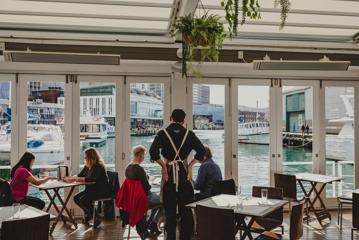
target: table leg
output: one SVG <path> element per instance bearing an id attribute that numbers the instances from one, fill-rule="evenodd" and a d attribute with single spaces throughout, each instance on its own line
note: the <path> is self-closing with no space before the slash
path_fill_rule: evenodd
<path id="1" fill-rule="evenodd" d="M 64 211 L 66 212 L 71 223 L 73 223 L 76 228 L 77 228 L 77 224 L 72 217 L 71 213 L 70 212 L 67 207 L 67 204 L 70 199 L 70 197 L 71 197 L 74 190 L 74 187 L 71 187 L 71 188 L 66 199 L 65 198 L 65 203 L 62 199 L 58 192 L 56 192 L 56 194 L 59 200 L 62 205 L 63 206 L 61 210 L 62 212 Z M 62 216 L 62 213 L 61 214 Z"/>
<path id="2" fill-rule="evenodd" d="M 52 197 L 49 191 L 48 190 L 44 190 L 50 201 L 50 203 L 47 208 L 46 211 L 47 212 L 49 212 L 50 209 L 52 205 L 53 205 L 55 209 L 57 212 L 58 214 L 60 211 L 55 202 L 56 195 L 55 192 L 53 196 Z"/>
<path id="3" fill-rule="evenodd" d="M 69 220 L 74 224 L 77 229 L 77 224 L 72 217 L 72 216 L 66 206 L 71 196 L 74 189 L 74 187 L 71 187 L 71 189 L 66 199 L 65 198 L 65 202 L 63 201 L 58 191 L 60 190 L 58 188 L 55 192 L 54 190 L 55 194 L 55 195 L 58 199 L 62 205 L 62 207 L 58 213 L 58 215 L 55 220 L 55 221 L 51 227 L 50 231 L 50 235 L 52 234 L 60 218 L 64 217 L 63 214 L 63 213 L 65 210 L 68 215 Z"/>
<path id="4" fill-rule="evenodd" d="M 317 218 L 321 225 L 322 225 L 321 221 L 327 218 L 330 220 L 331 220 L 331 216 L 324 203 L 320 196 L 323 191 L 325 188 L 326 184 L 323 184 L 319 191 L 315 188 L 314 189 L 314 193 L 315 191 L 316 195 L 313 201 L 313 206 L 317 200 L 319 201 L 321 205 L 321 209 L 315 209 L 315 211 Z"/>
<path id="5" fill-rule="evenodd" d="M 309 221 L 309 214 L 311 206 L 310 198 L 310 194 L 312 193 L 312 188 L 308 193 L 306 190 L 303 185 L 302 181 L 298 180 L 298 182 L 305 196 L 305 202 L 310 204 L 309 208 L 308 206 L 306 212 L 306 217 L 303 219 L 308 221 Z"/>
<path id="6" fill-rule="evenodd" d="M 254 222 L 254 220 L 252 217 L 247 225 L 246 223 L 245 220 L 245 218 L 244 216 L 241 222 L 241 226 L 243 227 L 243 234 L 240 239 L 241 240 L 243 240 L 248 236 L 249 239 L 252 240 L 253 240 L 253 235 L 252 237 L 251 232 L 250 230 Z"/>

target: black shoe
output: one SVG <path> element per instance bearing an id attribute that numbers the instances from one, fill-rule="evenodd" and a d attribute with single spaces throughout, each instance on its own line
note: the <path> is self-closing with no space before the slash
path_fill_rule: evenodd
<path id="1" fill-rule="evenodd" d="M 93 224 L 93 228 L 97 228 L 101 223 L 100 217 L 98 216 L 96 216 Z"/>
<path id="2" fill-rule="evenodd" d="M 156 236 L 160 235 L 162 233 L 158 228 L 158 226 L 156 222 L 153 221 L 149 224 L 148 229 L 150 230 L 151 234 L 152 234 Z"/>
<path id="3" fill-rule="evenodd" d="M 142 240 L 144 240 L 153 236 L 146 230 L 146 231 L 139 233 L 138 233 L 141 239 Z"/>

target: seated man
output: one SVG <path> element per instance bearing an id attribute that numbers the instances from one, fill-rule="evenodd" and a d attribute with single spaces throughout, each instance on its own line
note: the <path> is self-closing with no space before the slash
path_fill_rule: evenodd
<path id="1" fill-rule="evenodd" d="M 151 185 L 149 184 L 148 177 L 143 167 L 139 165 L 144 161 L 146 152 L 146 148 L 142 145 L 138 145 L 133 148 L 133 159 L 127 167 L 125 173 L 126 178 L 133 180 L 137 180 L 141 181 L 144 190 L 147 196 L 148 201 L 151 209 L 161 203 L 159 195 L 151 192 Z M 157 224 L 162 214 L 161 209 L 155 209 L 151 211 L 151 215 L 148 220 L 144 219 L 136 225 L 136 229 L 138 233 L 141 237 L 142 240 L 150 236 L 148 229 L 153 234 L 159 235 L 161 232 L 157 229 Z"/>
<path id="2" fill-rule="evenodd" d="M 206 145 L 204 145 L 205 149 L 205 152 L 204 159 L 201 163 L 201 165 L 198 171 L 198 175 L 196 180 L 193 182 L 195 191 L 199 189 L 200 193 L 195 194 L 195 201 L 197 201 L 211 196 L 211 192 L 213 187 L 215 183 L 222 180 L 222 174 L 219 166 L 214 161 L 213 162 L 211 149 Z"/>

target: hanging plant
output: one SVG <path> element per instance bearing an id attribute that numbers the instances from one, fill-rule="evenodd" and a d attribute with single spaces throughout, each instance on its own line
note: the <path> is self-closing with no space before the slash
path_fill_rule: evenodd
<path id="1" fill-rule="evenodd" d="M 240 9 L 239 4 L 239 0 L 221 0 L 221 5 L 225 11 L 225 17 L 229 25 L 229 34 L 231 38 L 233 35 L 237 36 L 238 32 L 239 14 L 239 10 L 242 12 L 240 22 L 243 26 L 247 18 L 252 19 L 261 19 L 259 0 L 241 0 L 242 5 Z M 273 0 L 276 8 L 279 4 L 281 8 L 281 21 L 280 28 L 284 27 L 286 19 L 287 19 L 287 15 L 290 9 L 290 4 L 289 0 Z"/>
<path id="2" fill-rule="evenodd" d="M 193 15 L 189 15 L 179 18 L 176 22 L 174 29 L 174 35 L 180 34 L 182 37 L 182 77 L 187 76 L 187 63 L 190 62 L 191 63 L 197 60 L 198 62 L 209 61 L 218 61 L 219 56 L 219 52 L 222 47 L 224 39 L 226 38 L 226 34 L 224 32 L 224 27 L 219 16 L 217 15 L 210 14 L 206 13 L 200 17 L 194 17 Z"/>

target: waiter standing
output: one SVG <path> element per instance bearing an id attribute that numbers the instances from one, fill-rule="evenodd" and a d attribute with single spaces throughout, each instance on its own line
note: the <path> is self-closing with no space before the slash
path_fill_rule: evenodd
<path id="1" fill-rule="evenodd" d="M 168 127 L 159 131 L 156 136 L 150 148 L 151 161 L 156 161 L 162 167 L 163 195 L 163 200 L 166 218 L 166 224 L 167 240 L 176 240 L 176 216 L 178 211 L 180 218 L 180 240 L 189 240 L 190 238 L 193 221 L 191 210 L 184 206 L 193 201 L 194 191 L 190 181 L 192 178 L 192 167 L 196 161 L 202 161 L 205 153 L 205 149 L 201 142 L 194 133 L 183 126 L 185 122 L 184 120 L 186 115 L 182 109 L 175 109 L 171 115 L 171 122 Z M 188 165 L 187 158 L 192 150 L 196 151 L 194 158 Z M 161 152 L 163 160 L 159 157 Z"/>

